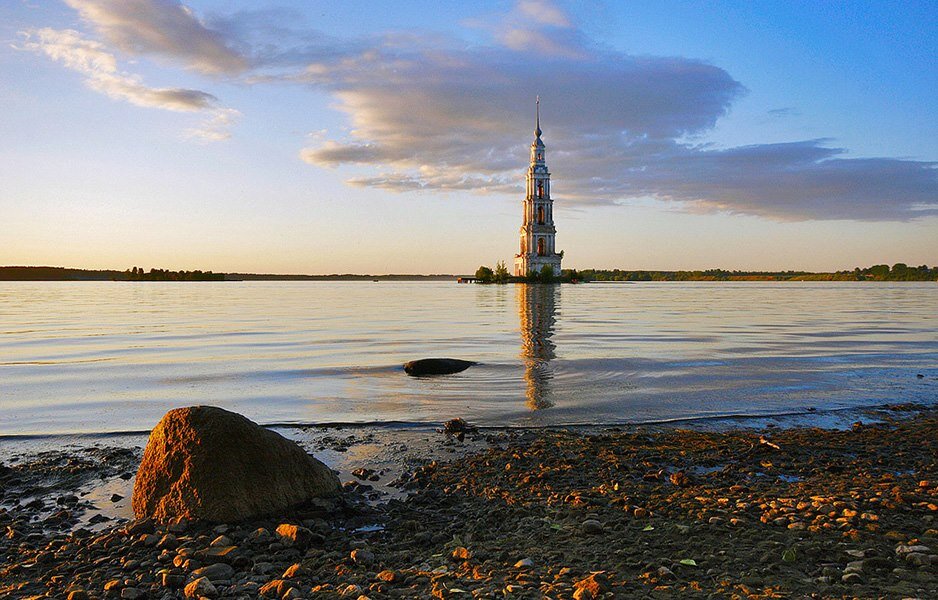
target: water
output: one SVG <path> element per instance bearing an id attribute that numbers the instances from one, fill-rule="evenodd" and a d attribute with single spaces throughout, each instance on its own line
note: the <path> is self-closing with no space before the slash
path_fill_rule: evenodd
<path id="1" fill-rule="evenodd" d="M 659 283 L 546 286 L 484 286 L 437 282 L 228 282 L 224 283 L 0 282 L 0 436 L 146 431 L 170 408 L 195 404 L 218 404 L 266 424 L 349 423 L 435 423 L 458 416 L 483 425 L 537 426 L 563 424 L 640 422 L 738 415 L 767 415 L 855 407 L 888 402 L 934 402 L 938 396 L 938 287 L 933 283 Z M 471 359 L 482 364 L 456 375 L 422 380 L 403 375 L 402 362 L 435 355 Z"/>

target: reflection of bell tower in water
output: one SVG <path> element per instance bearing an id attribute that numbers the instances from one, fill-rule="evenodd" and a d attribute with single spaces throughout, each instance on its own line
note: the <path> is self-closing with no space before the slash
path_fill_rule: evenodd
<path id="1" fill-rule="evenodd" d="M 554 332 L 556 304 L 559 299 L 561 285 L 516 285 L 520 324 L 521 346 L 520 355 L 523 361 L 527 403 L 529 409 L 536 410 L 552 407 L 553 403 L 550 399 L 550 381 L 553 376 L 548 362 L 555 357 L 555 344 L 550 340 Z"/>

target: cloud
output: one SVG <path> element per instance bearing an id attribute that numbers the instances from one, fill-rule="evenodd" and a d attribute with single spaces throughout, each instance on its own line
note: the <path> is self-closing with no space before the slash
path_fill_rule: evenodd
<path id="1" fill-rule="evenodd" d="M 231 128 L 236 121 L 241 117 L 241 112 L 230 108 L 219 108 L 212 111 L 210 118 L 198 127 L 187 130 L 188 137 L 207 142 L 211 142 L 227 140 L 231 137 Z"/>
<path id="2" fill-rule="evenodd" d="M 82 18 L 89 22 L 108 43 L 118 49 L 127 53 L 160 55 L 181 61 L 186 67 L 208 74 L 233 74 L 245 71 L 249 66 L 249 61 L 234 40 L 217 31 L 210 28 L 197 18 L 191 9 L 175 0 L 64 0 L 67 4 L 79 12 Z"/>
<path id="3" fill-rule="evenodd" d="M 585 164 L 587 170 L 572 174 L 573 198 L 585 204 L 606 198 L 622 199 L 649 196 L 664 200 L 685 203 L 687 209 L 696 212 L 721 212 L 752 215 L 782 221 L 825 220 L 835 219 L 872 221 L 903 220 L 938 214 L 934 201 L 938 187 L 938 170 L 935 163 L 887 158 L 843 159 L 846 150 L 826 147 L 823 139 L 790 143 L 753 145 L 719 150 L 687 146 L 671 141 L 653 147 L 646 143 Z"/>
<path id="4" fill-rule="evenodd" d="M 938 214 L 938 164 L 897 158 L 850 158 L 848 152 L 820 139 L 719 149 L 699 143 L 747 90 L 721 67 L 691 58 L 631 55 L 594 44 L 566 13 L 552 3 L 521 0 L 506 14 L 472 23 L 488 41 L 470 45 L 457 38 L 391 32 L 373 38 L 337 39 L 306 28 L 291 11 L 264 10 L 201 18 L 177 0 L 66 0 L 103 40 L 91 40 L 74 31 L 33 30 L 28 46 L 85 75 L 89 86 L 110 96 L 142 106 L 204 113 L 209 120 L 186 133 L 203 141 L 224 139 L 241 113 L 221 106 L 213 95 L 196 90 L 146 87 L 139 77 L 119 71 L 115 51 L 168 59 L 203 74 L 257 86 L 301 83 L 331 96 L 348 117 L 350 129 L 341 136 L 319 136 L 299 152 L 301 160 L 325 168 L 355 167 L 356 175 L 347 183 L 402 192 L 452 190 L 519 193 L 533 127 L 533 97 L 542 96 L 542 127 L 556 181 L 553 190 L 561 205 L 612 205 L 652 197 L 690 211 L 739 213 L 777 220 L 837 219 L 906 220 Z M 767 118 L 780 119 L 798 115 L 794 108 L 768 109 Z"/>
<path id="5" fill-rule="evenodd" d="M 527 20 L 541 25 L 545 25 L 562 28 L 567 28 L 571 27 L 571 22 L 567 14 L 558 7 L 549 2 L 545 2 L 534 0 L 522 0 L 517 3 L 516 8 L 517 12 Z"/>
<path id="6" fill-rule="evenodd" d="M 27 32 L 24 48 L 41 52 L 70 69 L 85 75 L 88 86 L 115 99 L 125 100 L 139 106 L 162 108 L 168 110 L 189 112 L 202 110 L 214 106 L 218 100 L 213 95 L 197 90 L 178 88 L 151 88 L 143 84 L 139 77 L 123 73 L 118 70 L 116 58 L 99 42 L 83 38 L 79 32 L 72 30 L 58 30 L 45 28 Z"/>
<path id="7" fill-rule="evenodd" d="M 121 72 L 118 68 L 116 58 L 101 42 L 85 39 L 78 31 L 43 28 L 24 33 L 24 48 L 42 53 L 72 70 L 82 74 L 88 87 L 114 99 L 126 101 L 137 106 L 181 112 L 208 112 L 212 115 L 207 123 L 192 132 L 193 136 L 208 140 L 226 139 L 225 128 L 231 124 L 238 111 L 219 107 L 217 97 L 204 91 L 181 88 L 156 88 L 146 86 L 138 76 Z"/>
<path id="8" fill-rule="evenodd" d="M 352 130 L 342 138 L 327 139 L 300 151 L 303 161 L 330 169 L 350 165 L 377 169 L 377 175 L 356 176 L 347 183 L 401 192 L 447 190 L 520 192 L 533 126 L 533 97 L 542 96 L 542 127 L 556 181 L 553 191 L 560 203 L 615 204 L 648 197 L 676 203 L 688 211 L 739 213 L 786 221 L 815 219 L 906 220 L 936 214 L 938 171 L 935 163 L 889 158 L 850 159 L 844 149 L 828 147 L 825 139 L 718 149 L 685 141 L 701 139 L 746 91 L 723 69 L 701 61 L 680 57 L 635 56 L 591 45 L 565 14 L 543 3 L 521 2 L 505 22 L 490 25 L 491 45 L 471 47 L 413 39 L 410 45 L 379 40 L 357 51 L 311 61 L 295 78 L 332 94 L 349 117 Z"/>
<path id="9" fill-rule="evenodd" d="M 796 116 L 800 116 L 801 112 L 797 108 L 793 107 L 779 107 L 767 111 L 767 116 L 774 118 L 783 118 Z"/>

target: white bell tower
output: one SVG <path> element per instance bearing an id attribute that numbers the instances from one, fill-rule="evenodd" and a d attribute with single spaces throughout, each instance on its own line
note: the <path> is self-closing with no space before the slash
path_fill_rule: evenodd
<path id="1" fill-rule="evenodd" d="M 554 276 L 561 276 L 561 255 L 556 251 L 555 244 L 556 229 L 554 225 L 550 192 L 550 176 L 545 161 L 545 147 L 541 137 L 542 132 L 539 125 L 539 96 L 536 102 L 536 118 L 535 139 L 531 146 L 530 165 L 526 174 L 526 193 L 523 205 L 523 220 L 520 232 L 520 251 L 515 257 L 514 276 L 526 276 L 532 272 L 540 273 L 544 266 L 551 266 Z"/>

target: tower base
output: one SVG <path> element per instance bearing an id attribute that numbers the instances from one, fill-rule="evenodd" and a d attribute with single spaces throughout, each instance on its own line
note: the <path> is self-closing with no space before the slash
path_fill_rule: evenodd
<path id="1" fill-rule="evenodd" d="M 558 253 L 551 256 L 542 256 L 534 254 L 535 255 L 518 255 L 515 257 L 514 270 L 514 275 L 518 277 L 525 277 L 531 272 L 540 273 L 544 266 L 550 266 L 555 277 L 561 276 L 561 257 Z"/>

